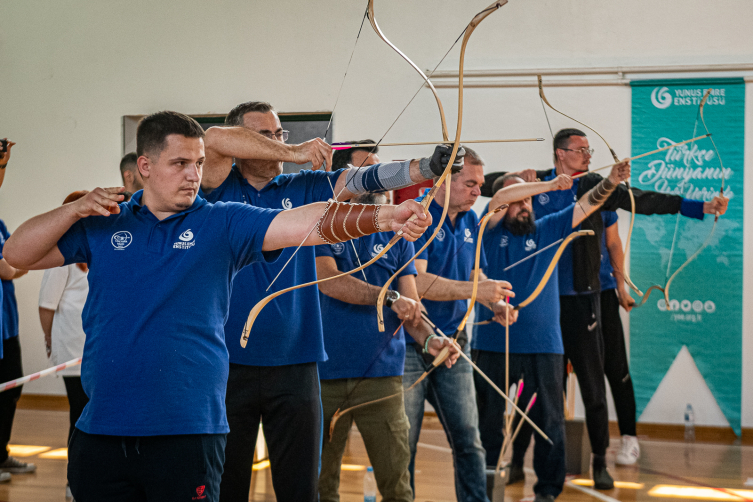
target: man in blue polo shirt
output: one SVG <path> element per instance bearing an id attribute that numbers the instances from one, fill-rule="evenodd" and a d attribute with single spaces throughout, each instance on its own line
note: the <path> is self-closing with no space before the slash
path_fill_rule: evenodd
<path id="1" fill-rule="evenodd" d="M 437 236 L 416 261 L 418 290 L 431 319 L 444 333 L 455 338 L 463 348 L 467 343 L 466 331 L 456 331 L 467 309 L 467 301 L 472 295 L 471 275 L 474 265 L 479 220 L 471 208 L 477 199 L 484 180 L 483 161 L 476 152 L 466 147 L 465 164 L 462 172 L 452 176 L 447 217 Z M 452 369 L 438 367 L 427 379 L 405 395 L 405 407 L 410 422 L 411 482 L 414 487 L 415 456 L 424 412 L 424 401 L 428 400 L 435 409 L 453 448 L 456 497 L 462 501 L 486 501 L 485 458 L 478 431 L 478 419 L 471 365 L 461 359 Z M 477 300 L 491 309 L 503 320 L 507 311 L 503 298 L 512 295 L 509 282 L 488 279 L 481 273 Z M 407 350 L 403 383 L 405 388 L 411 386 L 431 363 L 421 356 L 422 346 L 406 335 Z M 540 192 L 532 185 L 505 190 L 503 204 Z M 445 185 L 437 193 L 428 209 L 434 218 L 433 225 L 437 225 L 441 216 L 445 195 Z M 433 231 L 433 226 L 414 246 L 419 249 Z M 514 322 L 516 314 L 512 311 L 509 321 Z M 485 264 L 483 252 L 480 263 Z"/>
<path id="2" fill-rule="evenodd" d="M 558 283 L 554 273 L 540 294 L 527 306 L 519 311 L 517 322 L 510 327 L 510 373 L 516 377 L 523 374 L 524 384 L 521 402 L 525 403 L 537 392 L 537 400 L 529 415 L 552 440 L 553 446 L 537 437 L 534 452 L 534 466 L 538 479 L 534 489 L 537 502 L 553 500 L 561 493 L 565 477 L 564 417 L 562 408 L 563 348 L 559 320 Z M 578 203 L 538 220 L 534 216 L 530 197 L 514 203 L 507 209 L 490 218 L 484 237 L 483 246 L 488 258 L 488 266 L 484 269 L 490 278 L 509 281 L 515 287 L 517 298 L 513 304 L 526 300 L 540 283 L 557 247 L 535 255 L 540 250 L 565 238 L 606 199 L 621 181 L 629 178 L 629 166 L 622 164 L 614 167 L 608 179 L 581 197 Z M 488 383 L 477 377 L 476 384 L 481 436 L 486 453 L 486 465 L 497 465 L 503 441 L 503 414 L 506 404 Z M 504 386 L 508 369 L 505 362 L 506 341 L 505 328 L 496 323 L 476 326 L 473 338 L 474 358 L 480 369 L 498 384 Z M 526 183 L 516 175 L 507 175 L 494 182 L 498 189 Z M 495 194 L 489 207 L 500 206 L 500 196 Z M 489 315 L 480 309 L 476 315 L 478 322 Z M 519 264 L 505 271 L 511 264 Z"/>
<path id="3" fill-rule="evenodd" d="M 431 329 L 422 320 L 415 280 L 416 270 L 412 264 L 402 271 L 397 280 L 397 290 L 388 293 L 384 315 L 385 332 L 379 333 L 374 309 L 381 286 L 414 255 L 413 243 L 400 241 L 377 263 L 366 269 L 363 281 L 360 273 L 320 284 L 320 294 L 325 345 L 330 359 L 318 364 L 324 417 L 324 430 L 329 431 L 334 412 L 374 401 L 378 401 L 347 413 L 339 419 L 328 442 L 325 437 L 322 453 L 322 466 L 319 481 L 319 501 L 324 502 L 339 502 L 340 465 L 352 423 L 356 423 L 364 442 L 374 473 L 379 491 L 385 501 L 413 502 L 409 471 L 408 420 L 404 410 L 402 379 L 405 351 L 405 340 L 401 319 L 405 321 L 404 328 L 434 357 L 450 342 L 432 335 Z M 356 268 L 359 262 L 366 262 L 390 241 L 390 235 L 384 232 L 354 240 L 352 245 L 341 243 L 316 247 L 317 277 L 323 278 Z M 356 203 L 385 203 L 386 197 L 380 194 L 364 194 L 353 199 Z M 448 361 L 448 367 L 459 355 L 453 345 L 454 355 Z"/>
<path id="4" fill-rule="evenodd" d="M 322 414 L 317 363 L 326 360 L 317 288 L 302 288 L 272 301 L 261 313 L 250 334 L 249 343 L 245 349 L 233 342 L 229 343 L 230 367 L 226 402 L 230 427 L 221 492 L 225 502 L 246 501 L 249 495 L 254 448 L 261 420 L 268 448 L 275 494 L 280 502 L 316 501 L 322 431 Z M 333 165 L 330 146 L 318 138 L 299 145 L 286 145 L 288 131 L 283 130 L 277 113 L 268 102 L 248 102 L 236 106 L 226 117 L 226 127 L 207 130 L 207 160 L 201 188 L 209 201 L 233 201 L 264 208 L 288 209 L 334 197 L 333 190 L 342 201 L 362 193 L 395 189 L 431 178 L 447 166 L 440 152 L 430 159 L 370 165 L 364 163 L 365 155 L 358 166 L 334 172 L 305 170 L 295 174 L 282 174 L 282 161 L 260 160 L 255 155 L 254 144 L 265 136 L 278 144 L 280 149 L 308 151 L 308 157 L 298 159 L 299 163 L 312 160 L 315 169 Z M 241 333 L 249 312 L 259 300 L 279 289 L 316 280 L 314 249 L 286 250 L 275 264 L 256 263 L 240 273 L 234 282 L 229 315 L 225 328 L 227 339 L 232 341 Z M 439 147 L 437 151 L 449 151 L 448 147 Z"/>
<path id="5" fill-rule="evenodd" d="M 324 203 L 278 212 L 234 203 L 211 204 L 198 196 L 204 159 L 203 130 L 195 120 L 176 112 L 159 112 L 142 119 L 137 130 L 138 166 L 145 188 L 121 205 L 123 188 L 95 189 L 82 198 L 24 222 L 7 242 L 4 255 L 12 266 L 41 269 L 72 263 L 88 263 L 90 290 L 82 316 L 86 336 L 81 379 L 89 400 L 69 444 L 68 476 L 73 496 L 81 502 L 107 500 L 218 501 L 227 427 L 225 404 L 228 358 L 223 326 L 227 317 L 232 281 L 237 272 L 251 262 L 276 259 L 282 247 L 322 244 L 325 230 L 308 234 L 313 225 L 329 221 Z M 416 203 L 398 206 L 381 206 L 374 222 L 359 222 L 370 230 L 402 228 L 407 239 L 416 239 L 431 220 Z M 277 158 L 273 141 L 260 141 L 257 154 L 261 158 Z M 132 287 L 119 287 L 125 276 Z M 413 213 L 419 215 L 414 222 L 406 222 Z M 345 231 L 357 232 L 349 222 Z"/>

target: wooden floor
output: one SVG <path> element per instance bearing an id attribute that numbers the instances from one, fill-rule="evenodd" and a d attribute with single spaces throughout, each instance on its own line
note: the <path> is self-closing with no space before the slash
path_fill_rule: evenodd
<path id="1" fill-rule="evenodd" d="M 633 488 L 618 488 L 609 492 L 595 492 L 586 487 L 574 487 L 570 480 L 558 500 L 563 502 L 576 501 L 659 501 L 663 498 L 648 494 L 659 485 L 669 485 L 703 489 L 694 495 L 685 493 L 678 498 L 664 500 L 753 500 L 753 486 L 745 486 L 746 481 L 753 483 L 753 446 L 745 446 L 698 443 L 687 445 L 681 442 L 653 441 L 646 439 L 641 441 L 642 456 L 638 467 L 616 467 L 610 463 L 610 471 L 617 480 L 637 483 Z M 416 461 L 417 501 L 455 501 L 452 463 L 447 442 L 435 419 L 427 418 L 423 429 Z M 35 474 L 14 475 L 10 483 L 0 484 L 0 501 L 45 502 L 64 502 L 66 471 L 66 459 L 40 458 L 39 453 L 23 458 L 39 466 Z M 18 410 L 16 417 L 11 444 L 45 446 L 52 450 L 66 447 L 68 413 L 60 411 Z M 343 472 L 341 486 L 341 501 L 346 502 L 362 501 L 362 479 L 368 459 L 358 432 L 353 429 L 344 463 L 353 465 L 356 470 Z M 249 501 L 275 501 L 269 467 L 254 472 L 252 492 Z M 529 451 L 526 483 L 508 487 L 506 502 L 533 500 L 532 486 L 535 480 Z M 608 459 L 612 462 L 619 440 L 614 438 Z M 741 496 L 735 496 L 723 489 L 749 490 Z"/>

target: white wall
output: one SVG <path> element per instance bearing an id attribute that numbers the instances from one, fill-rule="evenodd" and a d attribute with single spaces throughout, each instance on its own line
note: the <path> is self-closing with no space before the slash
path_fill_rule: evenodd
<path id="1" fill-rule="evenodd" d="M 12 229 L 36 213 L 57 205 L 68 192 L 84 187 L 118 184 L 117 165 L 121 155 L 122 116 L 172 109 L 194 114 L 227 112 L 234 104 L 251 99 L 269 99 L 281 112 L 331 111 L 366 4 L 362 1 L 189 1 L 173 2 L 68 0 L 53 2 L 6 0 L 0 9 L 0 132 L 18 142 L 0 197 L 0 214 Z M 753 63 L 753 38 L 747 22 L 753 15 L 753 4 L 743 0 L 708 3 L 697 0 L 611 2 L 597 1 L 515 0 L 483 22 L 471 39 L 466 60 L 468 69 L 513 69 L 549 67 Z M 380 138 L 422 82 L 413 70 L 375 36 L 366 23 L 335 113 L 334 139 Z M 444 0 L 376 1 L 377 18 L 386 35 L 422 68 L 433 68 L 476 11 L 485 7 L 488 0 L 457 2 Z M 466 90 L 463 138 L 550 137 L 534 88 Z M 550 88 L 549 99 L 604 134 L 621 156 L 630 152 L 630 89 L 625 87 Z M 41 272 L 17 280 L 25 371 L 39 370 L 46 364 L 36 307 Z M 427 89 L 422 91 L 385 140 L 435 140 L 441 137 L 436 107 Z M 492 170 L 549 166 L 551 146 L 547 143 L 491 145 L 478 148 Z M 753 426 L 753 328 L 748 327 L 744 337 L 744 426 Z M 25 392 L 63 393 L 62 382 L 49 379 L 26 385 Z M 453 135 L 456 113 L 456 90 L 440 89 Z M 431 149 L 395 148 L 382 154 L 386 158 L 418 157 Z M 748 258 L 745 278 L 746 304 L 750 305 L 753 276 Z M 603 165 L 611 161 L 604 148 L 598 145 L 594 164 Z M 455 69 L 459 49 L 455 48 L 440 69 Z M 747 132 L 747 164 L 753 156 L 751 132 Z M 565 120 L 550 115 L 554 128 L 566 125 Z M 746 251 L 750 251 L 752 232 L 746 232 Z M 750 199 L 753 180 L 749 175 L 746 186 Z"/>

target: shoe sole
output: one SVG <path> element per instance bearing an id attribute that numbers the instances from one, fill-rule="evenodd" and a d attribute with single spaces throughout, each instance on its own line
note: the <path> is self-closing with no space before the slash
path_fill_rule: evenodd
<path id="1" fill-rule="evenodd" d="M 36 468 L 28 469 L 29 468 L 17 469 L 10 468 L 12 469 L 0 469 L 0 472 L 4 472 L 12 474 L 18 474 L 31 473 L 36 471 Z"/>

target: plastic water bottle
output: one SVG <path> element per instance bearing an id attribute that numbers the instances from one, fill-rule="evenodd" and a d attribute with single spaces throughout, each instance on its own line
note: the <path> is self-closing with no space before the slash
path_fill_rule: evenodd
<path id="1" fill-rule="evenodd" d="M 364 498 L 364 502 L 376 502 L 377 488 L 375 478 L 373 472 L 373 468 L 369 466 L 364 476 L 363 486 Z"/>
<path id="2" fill-rule="evenodd" d="M 694 414 L 691 404 L 687 404 L 684 415 L 684 421 L 685 427 L 684 438 L 686 442 L 695 442 L 695 437 Z"/>

